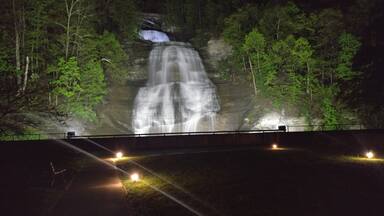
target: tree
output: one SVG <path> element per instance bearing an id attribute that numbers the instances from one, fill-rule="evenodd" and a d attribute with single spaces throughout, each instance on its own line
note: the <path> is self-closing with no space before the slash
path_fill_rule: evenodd
<path id="1" fill-rule="evenodd" d="M 312 72 L 312 68 L 314 61 L 312 57 L 312 56 L 314 52 L 311 47 L 311 46 L 308 41 L 304 38 L 300 38 L 295 41 L 295 43 L 294 47 L 292 51 L 293 56 L 297 61 L 298 66 L 301 70 L 305 71 L 305 86 L 306 90 L 305 90 L 308 95 L 310 95 L 310 99 L 312 100 L 312 84 L 315 77 L 314 77 Z"/>
<path id="2" fill-rule="evenodd" d="M 136 37 L 137 31 L 137 23 L 136 16 L 135 14 L 137 10 L 136 8 L 135 1 L 133 0 L 114 0 L 112 3 L 112 19 L 117 25 L 119 29 L 119 31 L 118 31 L 124 38 L 133 39 Z"/>
<path id="3" fill-rule="evenodd" d="M 289 103 L 291 105 L 295 105 L 300 94 L 301 86 L 301 80 L 299 74 L 297 74 L 297 62 L 294 58 L 292 50 L 293 50 L 295 45 L 296 39 L 291 35 L 284 39 L 285 40 L 274 41 L 271 46 L 270 51 L 270 55 L 275 65 L 276 71 L 276 76 L 279 79 L 275 81 L 275 88 L 271 92 L 277 102 L 275 104 Z"/>
<path id="4" fill-rule="evenodd" d="M 81 91 L 75 104 L 72 108 L 71 113 L 80 118 L 90 121 L 94 121 L 97 120 L 95 110 L 96 106 L 101 103 L 106 93 L 107 86 L 106 86 L 104 74 L 103 70 L 101 66 L 100 61 L 95 60 L 91 60 L 84 65 L 81 69 L 80 84 Z"/>
<path id="5" fill-rule="evenodd" d="M 81 0 L 65 0 L 66 18 L 65 26 L 64 26 L 66 34 L 65 37 L 65 43 L 64 47 L 65 51 L 65 60 L 67 60 L 69 56 L 70 47 L 72 38 L 73 38 L 72 28 L 72 21 L 74 16 L 79 15 L 79 11 L 78 13 L 76 6 L 80 4 Z"/>
<path id="6" fill-rule="evenodd" d="M 274 40 L 278 40 L 286 38 L 287 36 L 291 34 L 293 35 L 302 31 L 305 30 L 306 26 L 307 18 L 303 12 L 292 2 L 288 2 L 287 4 L 283 5 L 269 5 L 263 10 L 262 15 L 258 23 L 261 32 L 269 39 Z"/>
<path id="7" fill-rule="evenodd" d="M 342 32 L 345 27 L 343 20 L 343 15 L 341 11 L 336 9 L 325 9 L 313 15 L 314 23 L 314 27 L 315 31 L 310 35 L 309 39 L 313 46 L 316 51 L 316 54 L 320 57 L 318 58 L 321 62 L 321 80 L 323 84 L 329 83 L 333 84 L 334 80 L 334 76 L 335 70 L 337 64 L 338 44 L 338 39 Z"/>
<path id="8" fill-rule="evenodd" d="M 335 93 L 334 89 L 330 88 L 324 88 L 321 93 L 323 97 L 321 102 L 321 106 L 323 125 L 325 125 L 325 130 L 332 130 L 337 129 L 339 122 L 339 115 L 340 115 L 338 111 L 334 105 L 334 101 L 333 101 Z"/>
<path id="9" fill-rule="evenodd" d="M 222 35 L 225 41 L 232 46 L 233 51 L 228 61 L 232 63 L 236 68 L 243 69 L 239 71 L 246 73 L 247 69 L 250 65 L 248 60 L 244 54 L 243 46 L 245 37 L 248 33 L 252 31 L 254 25 L 254 21 L 253 16 L 257 16 L 258 12 L 257 7 L 247 7 L 245 8 L 241 8 L 235 13 L 230 16 L 224 20 L 224 29 Z M 238 76 L 241 73 L 237 71 L 230 71 L 230 77 Z"/>
<path id="10" fill-rule="evenodd" d="M 276 77 L 276 72 L 275 63 L 273 57 L 268 53 L 267 48 L 267 44 L 263 35 L 256 29 L 252 30 L 245 38 L 243 46 L 243 50 L 245 55 L 248 60 L 248 64 L 250 69 L 255 93 L 255 96 L 259 90 L 263 91 L 264 93 L 268 92 L 269 88 L 273 88 Z"/>
<path id="11" fill-rule="evenodd" d="M 224 24 L 224 29 L 222 34 L 225 40 L 236 49 L 241 49 L 245 36 L 250 32 L 251 32 L 255 25 L 255 18 L 257 17 L 258 13 L 258 8 L 256 7 L 247 7 L 245 8 L 241 8 L 235 13 L 225 19 Z"/>
<path id="12" fill-rule="evenodd" d="M 15 0 L 12 0 L 12 5 L 14 24 L 14 33 L 15 39 L 14 37 L 15 45 L 15 57 L 16 67 L 17 85 L 20 86 L 21 84 L 21 48 L 23 40 L 24 29 L 25 25 L 24 14 L 24 8 L 23 1 L 20 2 Z"/>
<path id="13" fill-rule="evenodd" d="M 95 108 L 102 100 L 106 92 L 106 85 L 103 70 L 99 60 L 88 60 L 82 67 L 78 67 L 78 63 L 75 57 L 71 57 L 66 62 L 62 57 L 59 61 L 57 68 L 60 74 L 58 79 L 51 82 L 54 86 L 53 93 L 57 95 L 60 101 L 58 105 L 59 111 L 65 114 L 91 121 L 96 120 Z"/>
<path id="14" fill-rule="evenodd" d="M 253 83 L 254 91 L 255 95 L 257 95 L 258 89 L 257 90 L 256 80 L 255 76 L 261 74 L 261 67 L 262 55 L 265 55 L 264 51 L 266 46 L 264 36 L 255 29 L 249 33 L 245 38 L 243 49 L 245 52 L 247 56 Z M 255 70 L 253 69 L 255 64 L 256 67 Z"/>
<path id="15" fill-rule="evenodd" d="M 58 79 L 51 81 L 54 87 L 53 92 L 58 99 L 60 98 L 62 102 L 59 104 L 57 100 L 55 104 L 59 107 L 59 111 L 66 113 L 70 113 L 71 107 L 73 102 L 75 101 L 82 90 L 80 84 L 81 77 L 80 73 L 80 69 L 77 61 L 75 57 L 70 57 L 67 62 L 64 58 L 60 58 L 57 66 L 58 74 L 59 74 Z"/>
<path id="16" fill-rule="evenodd" d="M 348 33 L 343 33 L 339 38 L 338 43 L 339 41 L 340 50 L 338 56 L 338 64 L 336 70 L 336 77 L 341 80 L 346 81 L 353 79 L 358 73 L 352 69 L 353 60 L 357 53 L 361 45 L 362 44 L 358 41 L 356 37 Z"/>

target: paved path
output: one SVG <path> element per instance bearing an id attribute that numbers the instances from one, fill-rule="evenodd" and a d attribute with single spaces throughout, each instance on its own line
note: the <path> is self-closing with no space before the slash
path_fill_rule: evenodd
<path id="1" fill-rule="evenodd" d="M 127 215 L 126 205 L 124 201 L 125 192 L 115 169 L 107 166 L 104 164 L 97 164 L 95 163 L 83 169 L 74 180 L 71 186 L 54 208 L 51 215 L 60 216 L 103 216 L 107 215 L 111 216 L 120 215 Z"/>

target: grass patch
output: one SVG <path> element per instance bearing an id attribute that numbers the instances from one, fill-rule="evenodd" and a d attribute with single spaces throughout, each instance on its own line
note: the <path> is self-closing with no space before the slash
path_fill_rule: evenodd
<path id="1" fill-rule="evenodd" d="M 342 156 L 326 157 L 330 160 L 337 161 L 335 162 L 348 163 L 360 164 L 371 165 L 384 165 L 384 159 L 378 158 L 369 159 L 365 157 L 361 156 L 349 156 L 343 155 L 345 156 Z"/>
<path id="2" fill-rule="evenodd" d="M 187 212 L 182 212 L 183 208 L 179 206 L 147 185 L 152 185 L 178 198 L 203 213 L 209 215 L 315 215 L 343 215 L 347 214 L 358 215 L 384 215 L 381 206 L 381 198 L 384 193 L 384 188 L 382 183 L 384 176 L 378 164 L 372 163 L 372 166 L 363 166 L 353 163 L 344 163 L 350 161 L 345 159 L 337 160 L 327 158 L 304 151 L 247 150 L 249 151 L 241 151 L 147 157 L 136 158 L 135 161 L 141 165 L 155 171 L 161 178 L 154 176 L 130 164 L 121 163 L 121 167 L 129 172 L 133 170 L 143 173 L 143 183 L 133 184 L 124 176 L 124 183 L 128 193 L 127 198 L 128 206 L 132 206 L 133 215 L 187 215 Z M 162 177 L 186 190 L 189 194 L 182 192 L 176 187 L 161 179 Z"/>

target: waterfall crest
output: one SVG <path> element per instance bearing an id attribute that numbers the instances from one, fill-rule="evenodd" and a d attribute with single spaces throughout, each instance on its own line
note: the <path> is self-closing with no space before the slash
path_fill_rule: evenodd
<path id="1" fill-rule="evenodd" d="M 170 40 L 167 34 L 166 33 L 154 30 L 140 30 L 139 34 L 142 39 L 158 43 L 161 42 L 169 42 Z"/>
<path id="2" fill-rule="evenodd" d="M 197 51 L 192 48 L 189 44 L 179 42 L 157 43 L 149 55 L 149 66 L 148 70 L 149 76 L 146 86 L 141 88 L 136 96 L 133 113 L 133 120 L 132 125 L 135 133 L 145 134 L 150 133 L 184 132 L 211 131 L 215 130 L 216 113 L 220 110 L 220 107 L 214 84 L 210 81 L 207 75 L 201 59 Z"/>

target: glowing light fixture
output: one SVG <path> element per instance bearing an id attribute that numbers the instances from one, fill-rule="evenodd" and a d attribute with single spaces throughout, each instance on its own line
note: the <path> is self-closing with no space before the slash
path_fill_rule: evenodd
<path id="1" fill-rule="evenodd" d="M 273 144 L 272 147 L 273 150 L 277 150 L 279 148 L 277 144 Z"/>
<path id="2" fill-rule="evenodd" d="M 121 151 L 116 153 L 116 157 L 117 159 L 121 159 L 123 157 L 123 153 Z"/>
<path id="3" fill-rule="evenodd" d="M 140 181 L 140 177 L 138 173 L 133 173 L 133 175 L 132 173 L 130 177 L 131 181 L 136 182 Z"/>
<path id="4" fill-rule="evenodd" d="M 368 152 L 364 155 L 369 159 L 371 159 L 375 157 L 374 153 L 371 151 Z"/>

